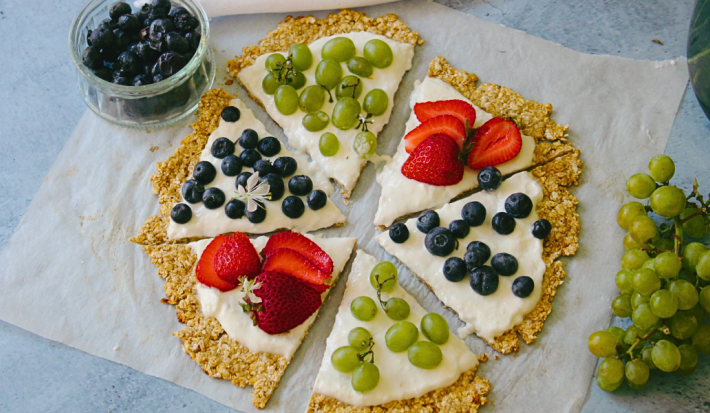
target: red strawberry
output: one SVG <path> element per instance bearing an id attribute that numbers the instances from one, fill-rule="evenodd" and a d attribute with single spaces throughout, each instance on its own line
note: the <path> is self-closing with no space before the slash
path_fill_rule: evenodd
<path id="1" fill-rule="evenodd" d="M 231 290 L 238 286 L 238 284 L 225 281 L 218 277 L 213 265 L 215 255 L 219 249 L 228 237 L 224 235 L 219 235 L 212 240 L 202 254 L 198 262 L 196 269 L 196 277 L 199 282 L 208 286 L 216 288 L 223 292 Z"/>
<path id="2" fill-rule="evenodd" d="M 402 167 L 402 174 L 408 178 L 421 182 L 437 186 L 446 186 L 456 184 L 462 180 L 464 171 L 463 165 L 458 158 L 460 149 L 456 142 L 449 136 L 442 134 L 436 134 L 427 138 L 420 144 L 413 151 Z"/>
<path id="3" fill-rule="evenodd" d="M 299 253 L 289 248 L 279 248 L 271 252 L 265 259 L 262 266 L 262 271 L 274 271 L 289 275 L 315 285 L 323 285 L 325 280 L 331 278 L 329 275 L 322 272 L 305 257 Z"/>
<path id="4" fill-rule="evenodd" d="M 244 277 L 251 279 L 257 276 L 260 271 L 260 260 L 259 255 L 247 236 L 242 233 L 236 232 L 227 237 L 215 254 L 213 263 L 215 272 L 219 278 L 233 284 L 239 284 L 239 278 Z"/>
<path id="5" fill-rule="evenodd" d="M 327 275 L 331 275 L 333 270 L 333 261 L 317 244 L 301 234 L 289 231 L 285 231 L 272 235 L 269 239 L 266 245 L 262 251 L 266 258 L 275 250 L 282 248 L 287 248 L 295 251 L 307 258 L 310 262 Z"/>
<path id="6" fill-rule="evenodd" d="M 513 158 L 520 152 L 522 145 L 522 140 L 520 132 L 515 123 L 511 121 L 496 117 L 486 122 L 477 130 L 472 139 L 474 145 L 467 158 L 467 163 L 470 168 L 474 169 L 478 169 L 499 164 L 507 161 Z"/>
<path id="7" fill-rule="evenodd" d="M 415 104 L 413 111 L 420 122 L 425 122 L 430 119 L 440 115 L 451 115 L 460 120 L 462 124 L 466 125 L 468 120 L 468 127 L 472 129 L 476 119 L 476 111 L 472 105 L 462 100 L 446 100 L 442 101 L 424 102 Z"/>
<path id="8" fill-rule="evenodd" d="M 435 134 L 445 134 L 451 137 L 458 145 L 461 150 L 466 138 L 466 133 L 464 125 L 458 118 L 450 115 L 441 115 L 432 118 L 421 124 L 410 132 L 404 137 L 406 144 L 405 146 L 407 153 L 411 153 L 419 144 L 429 137 Z"/>

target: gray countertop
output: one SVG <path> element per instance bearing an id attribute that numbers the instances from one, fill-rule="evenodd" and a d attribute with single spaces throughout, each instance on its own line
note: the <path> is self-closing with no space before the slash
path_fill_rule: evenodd
<path id="1" fill-rule="evenodd" d="M 67 53 L 66 39 L 71 21 L 85 0 L 63 0 L 52 2 L 37 0 L 0 2 L 0 68 L 0 95 L 5 99 L 0 105 L 0 172 L 5 177 L 0 183 L 0 192 L 5 194 L 0 201 L 0 250 L 5 246 L 54 161 L 86 108 L 76 89 L 73 67 Z M 226 412 L 230 409 L 196 393 L 35 335 L 0 321 L 0 411 L 45 412 L 61 411 L 84 412 L 175 411 Z M 574 1 L 548 0 L 439 0 L 438 2 L 489 21 L 505 25 L 585 53 L 614 55 L 637 59 L 663 60 L 685 55 L 688 29 L 694 0 L 629 0 L 625 1 L 601 0 Z M 658 411 L 693 412 L 710 411 L 710 357 L 702 355 L 697 372 L 691 377 L 654 374 L 646 390 L 635 392 L 625 387 L 613 394 L 606 394 L 593 384 L 584 412 Z M 688 190 L 693 177 L 698 177 L 705 192 L 710 189 L 707 156 L 710 151 L 710 122 L 704 115 L 692 91 L 688 89 L 673 127 L 666 152 L 677 161 L 676 182 Z"/>

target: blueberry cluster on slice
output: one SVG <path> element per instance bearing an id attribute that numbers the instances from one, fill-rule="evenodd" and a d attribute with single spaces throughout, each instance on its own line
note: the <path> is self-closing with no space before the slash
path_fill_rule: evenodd
<path id="1" fill-rule="evenodd" d="M 134 13 L 129 3 L 119 2 L 112 5 L 109 11 L 109 18 L 102 20 L 95 29 L 89 30 L 86 37 L 88 46 L 82 54 L 82 63 L 101 79 L 118 84 L 129 86 L 140 86 L 159 82 L 174 75 L 192 59 L 200 43 L 201 35 L 198 19 L 183 7 L 172 7 L 170 0 L 153 0 L 152 4 L 146 4 Z"/>

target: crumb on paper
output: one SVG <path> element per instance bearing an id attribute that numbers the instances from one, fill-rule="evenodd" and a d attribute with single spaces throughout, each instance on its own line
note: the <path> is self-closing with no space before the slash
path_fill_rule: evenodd
<path id="1" fill-rule="evenodd" d="M 233 79 L 226 79 L 224 83 L 229 86 L 233 85 L 234 81 Z"/>
<path id="2" fill-rule="evenodd" d="M 652 39 L 652 42 L 660 45 L 664 45 L 664 44 L 661 40 L 657 39 Z"/>
<path id="3" fill-rule="evenodd" d="M 114 347 L 113 346 L 113 351 L 118 351 L 120 347 L 118 345 Z"/>
<path id="4" fill-rule="evenodd" d="M 156 150 L 160 148 L 157 146 L 152 146 L 150 149 L 150 151 L 151 153 L 156 151 Z"/>
<path id="5" fill-rule="evenodd" d="M 499 356 L 496 354 L 495 353 L 494 358 L 495 360 L 499 360 Z"/>

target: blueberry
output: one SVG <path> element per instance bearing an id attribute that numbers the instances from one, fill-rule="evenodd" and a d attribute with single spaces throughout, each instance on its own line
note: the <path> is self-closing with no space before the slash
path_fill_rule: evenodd
<path id="1" fill-rule="evenodd" d="M 167 18 L 168 9 L 162 7 L 158 7 L 152 6 L 150 12 L 149 10 L 148 16 L 146 19 L 146 25 L 150 25 L 154 20 L 160 19 Z"/>
<path id="2" fill-rule="evenodd" d="M 180 34 L 176 32 L 168 32 L 165 38 L 168 49 L 174 51 L 178 53 L 183 53 L 187 52 L 189 48 L 189 44 L 187 40 Z"/>
<path id="3" fill-rule="evenodd" d="M 466 221 L 462 220 L 453 220 L 449 225 L 449 229 L 458 239 L 465 238 L 469 234 L 470 230 L 470 226 Z"/>
<path id="4" fill-rule="evenodd" d="M 325 192 L 321 190 L 317 189 L 312 191 L 307 198 L 307 203 L 309 207 L 313 210 L 318 210 L 322 208 L 326 205 L 328 198 Z"/>
<path id="5" fill-rule="evenodd" d="M 525 298 L 529 296 L 533 292 L 534 288 L 534 281 L 530 277 L 526 276 L 520 276 L 513 281 L 512 287 L 512 291 L 514 295 L 521 298 Z"/>
<path id="6" fill-rule="evenodd" d="M 486 254 L 486 251 L 478 249 L 470 251 L 467 251 L 464 256 L 464 261 L 469 269 L 472 270 L 483 265 L 487 260 L 490 256 L 490 253 Z"/>
<path id="7" fill-rule="evenodd" d="M 227 122 L 235 122 L 239 120 L 240 118 L 240 110 L 237 108 L 233 106 L 227 106 L 222 110 L 221 115 L 222 119 Z"/>
<path id="8" fill-rule="evenodd" d="M 165 18 L 157 18 L 150 23 L 150 27 L 149 36 L 150 41 L 155 44 L 163 40 L 168 33 L 174 31 L 175 27 L 173 23 L 170 19 Z M 155 7 L 151 12 L 151 13 L 155 13 Z"/>
<path id="9" fill-rule="evenodd" d="M 190 47 L 190 50 L 195 51 L 196 51 L 199 46 L 200 41 L 201 39 L 201 35 L 199 31 L 195 30 L 189 32 L 185 34 L 185 39 L 187 40 Z"/>
<path id="10" fill-rule="evenodd" d="M 515 218 L 524 218 L 528 217 L 532 210 L 533 206 L 532 201 L 529 196 L 523 193 L 514 193 L 507 198 L 504 205 L 506 212 Z"/>
<path id="11" fill-rule="evenodd" d="M 185 200 L 189 203 L 193 204 L 198 203 L 202 201 L 203 194 L 205 190 L 204 186 L 199 182 L 195 180 L 191 179 L 185 182 L 182 187 L 182 194 Z"/>
<path id="12" fill-rule="evenodd" d="M 545 219 L 541 219 L 532 224 L 532 232 L 533 236 L 539 239 L 543 239 L 547 237 L 551 231 L 552 227 L 549 221 Z"/>
<path id="13" fill-rule="evenodd" d="M 127 33 L 133 33 L 140 29 L 140 23 L 139 19 L 135 16 L 131 14 L 125 14 L 119 18 L 117 24 L 120 29 Z"/>
<path id="14" fill-rule="evenodd" d="M 486 260 L 490 257 L 491 253 L 490 247 L 486 244 L 484 242 L 478 241 L 471 241 L 467 246 L 467 251 L 471 251 L 480 249 L 481 250 L 485 251 L 486 256 Z"/>
<path id="15" fill-rule="evenodd" d="M 244 210 L 245 214 L 247 218 L 251 223 L 255 223 L 255 224 L 263 222 L 266 216 L 266 209 L 262 206 L 258 206 L 255 211 L 251 212 L 246 208 Z"/>
<path id="16" fill-rule="evenodd" d="M 216 175 L 216 170 L 214 166 L 210 162 L 206 161 L 201 161 L 195 165 L 193 172 L 193 177 L 199 182 L 205 185 L 213 181 Z"/>
<path id="17" fill-rule="evenodd" d="M 238 219 L 244 216 L 245 210 L 245 204 L 241 200 L 234 199 L 226 204 L 225 209 L 225 213 L 229 218 L 234 219 Z"/>
<path id="18" fill-rule="evenodd" d="M 121 50 L 114 46 L 108 46 L 110 47 L 103 48 L 101 51 L 101 56 L 104 61 L 104 62 L 108 62 L 112 63 L 115 62 L 118 57 L 121 53 Z"/>
<path id="19" fill-rule="evenodd" d="M 88 68 L 94 70 L 98 69 L 103 67 L 103 60 L 101 56 L 100 49 L 96 47 L 87 47 L 82 54 L 82 63 Z"/>
<path id="20" fill-rule="evenodd" d="M 241 158 L 243 165 L 249 167 L 253 167 L 257 161 L 261 159 L 259 152 L 253 149 L 244 149 L 239 156 Z"/>
<path id="21" fill-rule="evenodd" d="M 499 234 L 503 235 L 507 235 L 513 232 L 515 228 L 516 224 L 515 219 L 509 214 L 505 212 L 500 212 L 495 214 L 492 220 L 492 226 L 495 231 Z"/>
<path id="22" fill-rule="evenodd" d="M 274 173 L 270 173 L 263 176 L 262 181 L 266 181 L 269 185 L 270 189 L 270 200 L 274 201 L 278 200 L 282 198 L 285 192 L 285 186 L 282 178 Z"/>
<path id="23" fill-rule="evenodd" d="M 236 180 L 236 187 L 242 186 L 243 188 L 247 189 L 247 182 L 250 177 L 251 177 L 252 173 L 250 172 L 243 172 L 238 175 L 238 176 Z"/>
<path id="24" fill-rule="evenodd" d="M 136 14 L 137 18 L 138 18 L 139 22 L 143 22 L 148 16 L 151 10 L 151 8 L 150 4 L 144 4 L 141 8 Z"/>
<path id="25" fill-rule="evenodd" d="M 281 148 L 280 142 L 277 138 L 273 137 L 265 137 L 258 142 L 258 149 L 264 156 L 271 157 L 276 155 L 280 152 Z"/>
<path id="26" fill-rule="evenodd" d="M 306 195 L 311 192 L 313 188 L 313 184 L 311 180 L 308 176 L 304 175 L 298 175 L 291 178 L 288 183 L 288 189 L 292 194 L 302 196 Z"/>
<path id="27" fill-rule="evenodd" d="M 165 77 L 161 74 L 157 74 L 152 77 L 153 83 L 158 83 L 163 80 L 164 80 Z"/>
<path id="28" fill-rule="evenodd" d="M 152 8 L 161 8 L 165 10 L 169 10 L 171 7 L 171 2 L 168 0 L 152 0 L 151 4 Z"/>
<path id="29" fill-rule="evenodd" d="M 244 148 L 247 149 L 252 149 L 256 147 L 259 139 L 257 132 L 252 129 L 245 129 L 242 133 L 238 143 Z"/>
<path id="30" fill-rule="evenodd" d="M 292 195 L 285 198 L 282 204 L 282 210 L 285 215 L 290 218 L 295 219 L 301 217 L 303 214 L 305 209 L 303 201 L 297 196 Z"/>
<path id="31" fill-rule="evenodd" d="M 155 50 L 151 48 L 149 44 L 145 42 L 140 42 L 137 46 L 137 52 L 138 56 L 142 58 L 146 62 L 153 62 L 158 58 L 158 54 Z"/>
<path id="32" fill-rule="evenodd" d="M 513 255 L 506 253 L 497 253 L 492 257 L 491 261 L 491 265 L 496 271 L 500 275 L 507 276 L 515 274 L 518 268 L 518 264 L 517 260 Z"/>
<path id="33" fill-rule="evenodd" d="M 432 210 L 428 210 L 421 213 L 417 219 L 417 229 L 423 233 L 428 233 L 434 228 L 438 227 L 440 223 L 440 219 L 438 214 Z"/>
<path id="34" fill-rule="evenodd" d="M 425 240 L 425 247 L 431 254 L 442 257 L 447 256 L 453 252 L 457 245 L 457 241 L 454 235 L 447 228 L 437 227 L 427 233 Z"/>
<path id="35" fill-rule="evenodd" d="M 222 137 L 215 140 L 212 145 L 211 149 L 211 153 L 214 157 L 219 159 L 223 159 L 227 156 L 233 154 L 235 150 L 235 146 L 233 142 L 227 138 Z"/>
<path id="36" fill-rule="evenodd" d="M 179 203 L 174 206 L 171 212 L 171 216 L 172 220 L 178 224 L 184 224 L 190 221 L 192 214 L 191 208 L 185 204 Z"/>
<path id="37" fill-rule="evenodd" d="M 481 188 L 485 190 L 490 191 L 494 190 L 498 188 L 502 182 L 502 175 L 498 169 L 494 167 L 490 166 L 488 167 L 482 168 L 477 177 L 478 182 Z"/>
<path id="38" fill-rule="evenodd" d="M 176 6 L 178 7 L 174 7 L 169 11 L 168 16 L 173 18 L 180 14 L 184 14 L 189 13 L 184 7 Z"/>
<path id="39" fill-rule="evenodd" d="M 225 201 L 225 195 L 223 191 L 215 187 L 210 187 L 212 188 L 207 188 L 203 194 L 202 200 L 205 207 L 209 209 L 216 209 L 224 205 Z"/>
<path id="40" fill-rule="evenodd" d="M 150 41 L 149 35 L 150 31 L 150 26 L 144 26 L 139 32 L 139 39 L 140 37 L 141 41 L 148 42 Z"/>
<path id="41" fill-rule="evenodd" d="M 132 43 L 127 47 L 126 51 L 131 52 L 137 55 L 138 55 L 139 51 L 138 48 L 139 44 L 137 43 Z"/>
<path id="42" fill-rule="evenodd" d="M 107 19 L 102 20 L 99 24 L 97 28 L 106 28 L 112 30 L 116 28 L 117 28 L 116 22 L 112 19 L 111 18 L 107 18 Z"/>
<path id="43" fill-rule="evenodd" d="M 121 51 L 126 49 L 130 44 L 132 40 L 130 35 L 122 30 L 117 28 L 113 30 L 115 41 L 115 46 Z"/>
<path id="44" fill-rule="evenodd" d="M 111 70 L 107 68 L 102 66 L 102 67 L 92 72 L 98 77 L 106 81 L 112 81 L 112 74 Z"/>
<path id="45" fill-rule="evenodd" d="M 389 235 L 391 240 L 396 243 L 400 244 L 406 242 L 409 237 L 409 232 L 408 228 L 405 224 L 401 223 L 395 223 L 389 230 Z"/>
<path id="46" fill-rule="evenodd" d="M 452 282 L 457 282 L 462 280 L 466 276 L 467 268 L 465 262 L 460 258 L 456 257 L 452 257 L 447 259 L 444 265 L 443 269 L 443 273 L 446 279 Z"/>
<path id="47" fill-rule="evenodd" d="M 96 48 L 103 49 L 108 48 L 113 46 L 115 42 L 115 37 L 113 32 L 111 28 L 104 26 L 105 27 L 100 27 L 95 30 L 93 30 L 90 36 L 90 40 L 93 47 L 98 47 Z"/>
<path id="48" fill-rule="evenodd" d="M 470 281 L 471 288 L 479 294 L 484 296 L 492 294 L 497 290 L 499 282 L 499 277 L 493 268 L 484 265 L 476 268 L 471 272 Z"/>
<path id="49" fill-rule="evenodd" d="M 273 172 L 273 167 L 270 161 L 266 159 L 259 159 L 254 163 L 253 167 L 254 171 L 259 173 L 259 176 L 263 177 Z"/>
<path id="50" fill-rule="evenodd" d="M 124 15 L 130 14 L 132 10 L 131 11 L 131 7 L 128 3 L 122 2 L 117 2 L 112 5 L 109 10 L 109 15 L 111 19 L 115 20 Z"/>
<path id="51" fill-rule="evenodd" d="M 199 22 L 196 18 L 189 14 L 181 14 L 174 17 L 174 22 L 175 26 L 179 31 L 186 32 L 196 28 L 199 26 Z"/>
<path id="52" fill-rule="evenodd" d="M 131 78 L 122 76 L 118 75 L 120 76 L 114 76 L 113 83 L 115 84 L 127 86 L 132 86 L 132 82 Z M 114 75 L 117 73 L 118 72 L 114 72 Z"/>
<path id="53" fill-rule="evenodd" d="M 295 173 L 297 169 L 297 163 L 295 159 L 291 157 L 278 157 L 273 163 L 274 168 L 276 173 L 281 177 L 285 178 Z"/>
<path id="54" fill-rule="evenodd" d="M 120 72 L 122 76 L 133 77 L 141 72 L 143 65 L 142 61 L 134 52 L 127 51 L 120 54 L 117 59 L 114 65 L 114 70 Z"/>
<path id="55" fill-rule="evenodd" d="M 221 169 L 223 173 L 227 176 L 236 176 L 241 172 L 242 168 L 242 162 L 240 158 L 235 155 L 228 155 L 221 161 Z"/>
<path id="56" fill-rule="evenodd" d="M 164 53 L 160 56 L 156 62 L 156 64 L 159 68 L 160 72 L 163 76 L 168 77 L 172 76 L 178 72 L 183 68 L 185 63 L 182 57 L 177 52 L 169 51 Z"/>
<path id="57" fill-rule="evenodd" d="M 466 203 L 463 207 L 461 213 L 463 220 L 467 222 L 470 226 L 475 227 L 480 226 L 484 222 L 486 215 L 486 209 L 481 203 L 477 201 Z"/>

